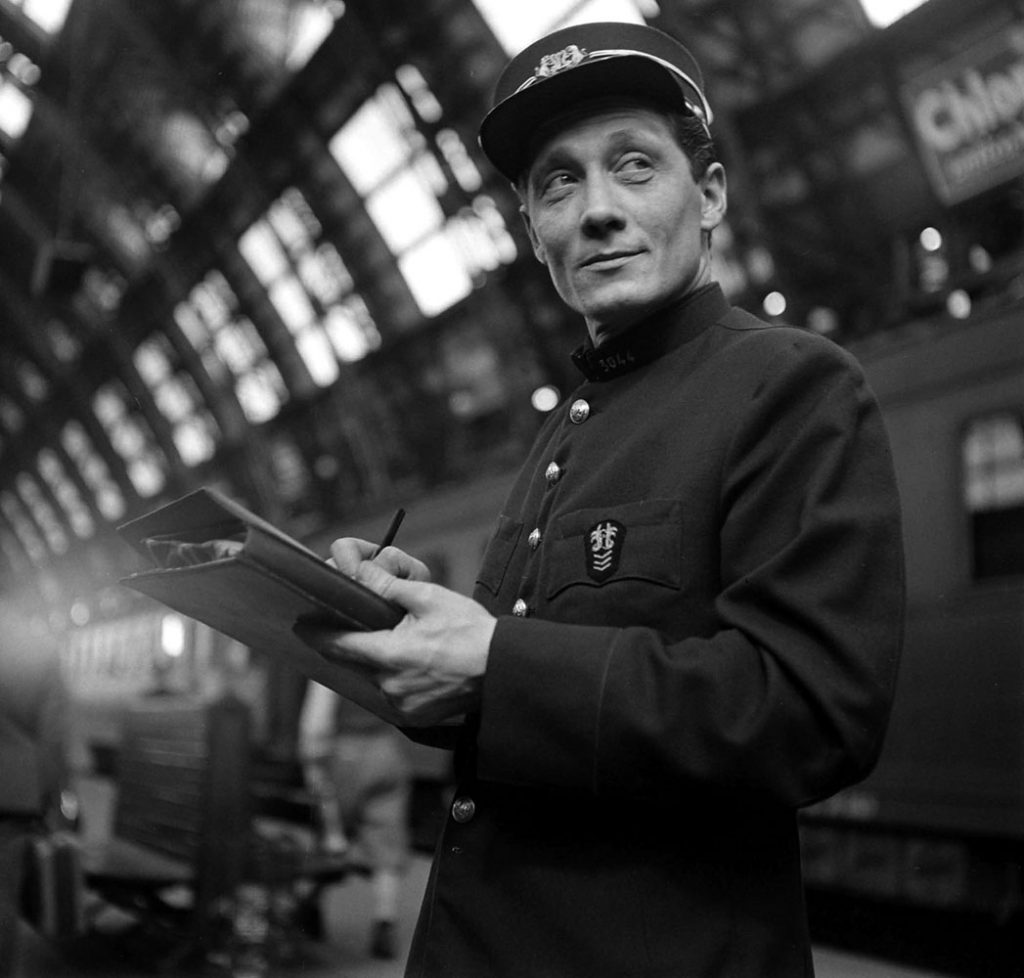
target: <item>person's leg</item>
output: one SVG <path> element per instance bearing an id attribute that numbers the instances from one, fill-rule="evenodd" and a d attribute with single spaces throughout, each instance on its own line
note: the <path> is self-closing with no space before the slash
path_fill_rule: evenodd
<path id="1" fill-rule="evenodd" d="M 397 940 L 396 925 L 401 877 L 398 871 L 391 869 L 380 869 L 373 872 L 371 880 L 374 903 L 374 917 L 371 931 L 370 952 L 373 957 L 381 959 L 394 959 L 397 955 Z"/>
<path id="2" fill-rule="evenodd" d="M 387 959 L 394 958 L 397 953 L 396 921 L 398 917 L 402 877 L 406 869 L 410 849 L 409 808 L 411 790 L 407 758 L 396 742 L 397 735 L 384 735 L 367 739 L 363 760 L 365 778 L 363 799 L 358 818 L 357 844 L 365 854 L 372 869 L 370 879 L 373 898 L 373 918 L 370 946 L 372 956 Z"/>

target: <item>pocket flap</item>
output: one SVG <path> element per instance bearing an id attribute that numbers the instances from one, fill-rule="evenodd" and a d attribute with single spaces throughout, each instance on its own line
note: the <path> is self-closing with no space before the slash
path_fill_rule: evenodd
<path id="1" fill-rule="evenodd" d="M 549 599 L 573 584 L 597 587 L 621 580 L 642 580 L 674 588 L 681 588 L 681 503 L 676 500 L 646 500 L 617 506 L 579 510 L 561 517 L 556 523 L 546 576 L 548 583 L 546 593 Z"/>

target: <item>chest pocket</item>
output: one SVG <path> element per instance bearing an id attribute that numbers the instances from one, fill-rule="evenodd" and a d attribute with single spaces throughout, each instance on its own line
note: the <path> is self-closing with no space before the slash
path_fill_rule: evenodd
<path id="1" fill-rule="evenodd" d="M 571 586 L 602 587 L 618 581 L 643 581 L 679 590 L 682 583 L 681 550 L 681 503 L 677 500 L 648 500 L 618 506 L 580 510 L 560 516 L 555 525 L 555 537 L 550 548 L 544 573 L 544 593 L 549 600 Z"/>
<path id="2" fill-rule="evenodd" d="M 493 595 L 497 595 L 505 576 L 514 550 L 522 529 L 522 524 L 501 514 L 498 520 L 497 528 L 486 550 L 476 583 Z"/>

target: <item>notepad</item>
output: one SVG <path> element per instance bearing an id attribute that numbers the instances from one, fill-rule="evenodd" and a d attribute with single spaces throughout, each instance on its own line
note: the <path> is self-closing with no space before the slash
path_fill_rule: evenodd
<path id="1" fill-rule="evenodd" d="M 121 583 L 258 651 L 282 658 L 292 667 L 394 724 L 402 720 L 374 684 L 372 668 L 359 664 L 328 661 L 294 634 L 293 627 L 300 622 L 323 624 L 349 630 L 379 630 L 392 628 L 404 617 L 404 610 L 340 571 L 276 527 L 214 489 L 207 486 L 118 527 L 118 534 L 156 566 L 122 578 Z"/>

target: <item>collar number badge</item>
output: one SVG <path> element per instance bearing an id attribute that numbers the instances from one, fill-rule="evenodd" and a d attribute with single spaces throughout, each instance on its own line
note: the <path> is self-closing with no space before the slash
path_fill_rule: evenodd
<path id="1" fill-rule="evenodd" d="M 587 533 L 584 539 L 588 575 L 597 582 L 604 582 L 614 574 L 618 567 L 626 533 L 626 527 L 616 520 L 606 519 L 595 524 Z"/>

